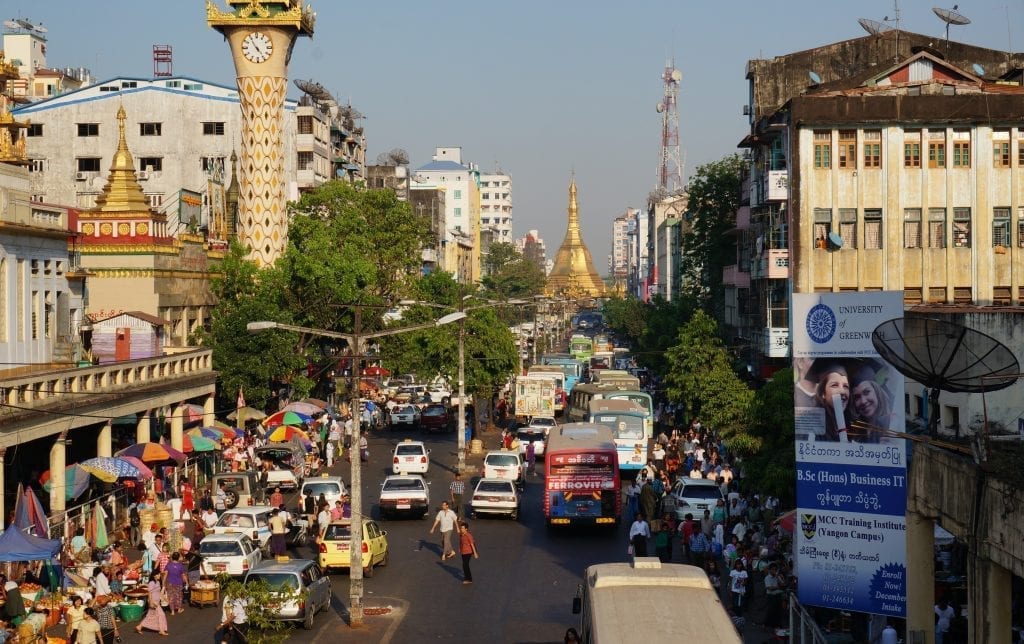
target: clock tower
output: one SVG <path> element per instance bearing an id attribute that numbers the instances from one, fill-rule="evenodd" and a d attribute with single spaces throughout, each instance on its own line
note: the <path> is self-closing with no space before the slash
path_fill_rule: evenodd
<path id="1" fill-rule="evenodd" d="M 207 24 L 222 33 L 229 44 L 233 58 L 242 113 L 241 154 L 238 170 L 238 232 L 240 241 L 249 248 L 249 257 L 260 266 L 271 266 L 281 254 L 287 241 L 287 220 L 283 148 L 281 140 L 283 129 L 283 107 L 286 96 L 288 66 L 295 41 L 300 36 L 313 36 L 315 13 L 301 0 L 226 0 L 231 10 L 223 11 L 211 0 L 207 0 Z"/>

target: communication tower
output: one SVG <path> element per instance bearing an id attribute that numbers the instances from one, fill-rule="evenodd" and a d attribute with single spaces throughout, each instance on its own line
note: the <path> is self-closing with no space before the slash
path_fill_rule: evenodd
<path id="1" fill-rule="evenodd" d="M 172 47 L 169 45 L 153 45 L 153 74 L 154 78 L 169 77 L 173 76 L 173 64 Z"/>
<path id="2" fill-rule="evenodd" d="M 664 90 L 663 98 L 656 106 L 656 111 L 661 115 L 662 121 L 660 154 L 657 175 L 656 191 L 665 194 L 672 194 L 683 188 L 679 135 L 679 120 L 677 106 L 677 97 L 682 74 L 674 65 L 674 58 L 667 62 L 662 75 Z"/>

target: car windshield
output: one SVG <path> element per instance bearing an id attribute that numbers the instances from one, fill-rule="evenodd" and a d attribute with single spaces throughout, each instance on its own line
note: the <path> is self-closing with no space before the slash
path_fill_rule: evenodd
<path id="1" fill-rule="evenodd" d="M 329 524 L 326 529 L 323 539 L 328 541 L 335 540 L 348 540 L 351 536 L 351 524 Z"/>
<path id="2" fill-rule="evenodd" d="M 414 413 L 414 407 L 410 406 L 406 406 L 397 408 L 394 413 L 399 414 L 409 414 Z"/>
<path id="3" fill-rule="evenodd" d="M 385 481 L 383 488 L 384 491 L 400 491 L 423 490 L 423 483 L 418 479 L 390 479 Z"/>
<path id="4" fill-rule="evenodd" d="M 254 525 L 252 516 L 229 513 L 224 513 L 216 525 L 219 526 L 226 527 L 252 528 Z"/>
<path id="5" fill-rule="evenodd" d="M 217 541 L 205 539 L 199 543 L 199 551 L 201 555 L 232 556 L 242 555 L 241 547 L 238 541 Z"/>
<path id="6" fill-rule="evenodd" d="M 445 414 L 445 409 L 442 407 L 427 407 L 422 413 L 422 415 L 427 416 L 441 416 Z"/>
<path id="7" fill-rule="evenodd" d="M 283 592 L 293 592 L 298 590 L 298 581 L 296 575 L 289 573 L 257 572 L 259 573 L 251 573 L 246 580 L 248 582 L 257 579 L 261 579 L 266 582 L 269 590 Z"/>
<path id="8" fill-rule="evenodd" d="M 684 485 L 678 495 L 685 498 L 714 499 L 718 499 L 722 498 L 721 493 L 718 487 L 713 485 Z"/>
<path id="9" fill-rule="evenodd" d="M 481 481 L 477 487 L 477 492 L 500 493 L 512 493 L 513 489 L 512 484 L 508 482 L 486 481 Z"/>
<path id="10" fill-rule="evenodd" d="M 517 437 L 521 439 L 533 440 L 535 439 L 542 438 L 544 433 L 543 429 L 539 428 L 522 428 L 517 431 Z"/>
<path id="11" fill-rule="evenodd" d="M 540 427 L 551 427 L 555 426 L 555 420 L 552 418 L 533 418 L 530 423 L 531 426 Z"/>
<path id="12" fill-rule="evenodd" d="M 223 483 L 226 489 L 244 489 L 244 479 L 241 477 L 221 477 L 217 479 L 217 484 Z"/>
<path id="13" fill-rule="evenodd" d="M 494 454 L 486 456 L 486 464 L 492 466 L 502 466 L 509 467 L 518 465 L 519 461 L 517 456 L 512 454 Z"/>
<path id="14" fill-rule="evenodd" d="M 336 482 L 318 482 L 314 483 L 308 482 L 304 484 L 303 488 L 305 495 L 319 496 L 320 494 L 337 496 L 337 495 L 341 494 L 341 486 Z"/>
<path id="15" fill-rule="evenodd" d="M 401 444 L 396 447 L 396 455 L 423 455 L 423 447 L 419 445 L 405 445 Z"/>

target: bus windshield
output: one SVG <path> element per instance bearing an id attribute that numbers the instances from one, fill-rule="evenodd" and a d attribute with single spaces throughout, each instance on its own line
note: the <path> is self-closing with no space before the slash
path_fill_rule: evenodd
<path id="1" fill-rule="evenodd" d="M 612 392 L 607 397 L 611 399 L 623 399 L 631 401 L 641 406 L 649 413 L 652 411 L 651 406 L 652 401 L 649 394 L 637 392 L 638 393 L 624 393 Z"/>
<path id="2" fill-rule="evenodd" d="M 592 416 L 591 421 L 605 425 L 612 428 L 615 440 L 630 439 L 644 439 L 646 435 L 644 417 L 628 414 L 600 413 Z"/>
<path id="3" fill-rule="evenodd" d="M 549 474 L 553 476 L 612 476 L 615 472 L 613 460 L 616 456 L 606 453 L 575 453 L 568 454 L 549 455 Z"/>

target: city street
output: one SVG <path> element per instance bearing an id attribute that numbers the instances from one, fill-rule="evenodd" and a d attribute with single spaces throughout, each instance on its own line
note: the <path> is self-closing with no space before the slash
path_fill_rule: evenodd
<path id="1" fill-rule="evenodd" d="M 625 559 L 625 526 L 615 530 L 551 533 L 545 528 L 540 505 L 542 478 L 538 475 L 528 480 L 520 520 L 482 518 L 470 521 L 481 558 L 472 562 L 475 584 L 463 586 L 460 558 L 440 562 L 440 535 L 428 533 L 434 517 L 381 521 L 391 548 L 390 563 L 364 582 L 364 608 L 391 608 L 387 615 L 366 615 L 363 628 L 356 631 L 347 625 L 349 581 L 347 573 L 331 573 L 335 605 L 330 613 L 318 613 L 313 631 L 293 628 L 289 642 L 419 642 L 432 641 L 561 642 L 565 629 L 578 621 L 571 611 L 572 599 L 585 567 L 594 563 Z M 364 506 L 379 520 L 376 506 L 381 482 L 390 472 L 390 459 L 395 444 L 407 436 L 425 441 L 431 450 L 431 506 L 436 508 L 446 496 L 456 460 L 455 433 L 425 436 L 398 432 L 370 437 L 370 463 L 364 466 Z M 189 608 L 185 614 L 168 618 L 171 637 L 210 641 L 220 610 Z M 154 634 L 136 635 L 130 625 L 121 631 L 126 641 L 133 642 L 159 637 Z M 343 460 L 330 471 L 349 480 L 349 464 Z M 299 556 L 315 558 L 312 545 L 299 550 Z M 487 446 L 496 446 L 499 437 L 493 433 L 485 436 Z M 482 457 L 473 454 L 468 464 L 478 468 Z M 467 477 L 467 497 L 476 478 Z"/>

